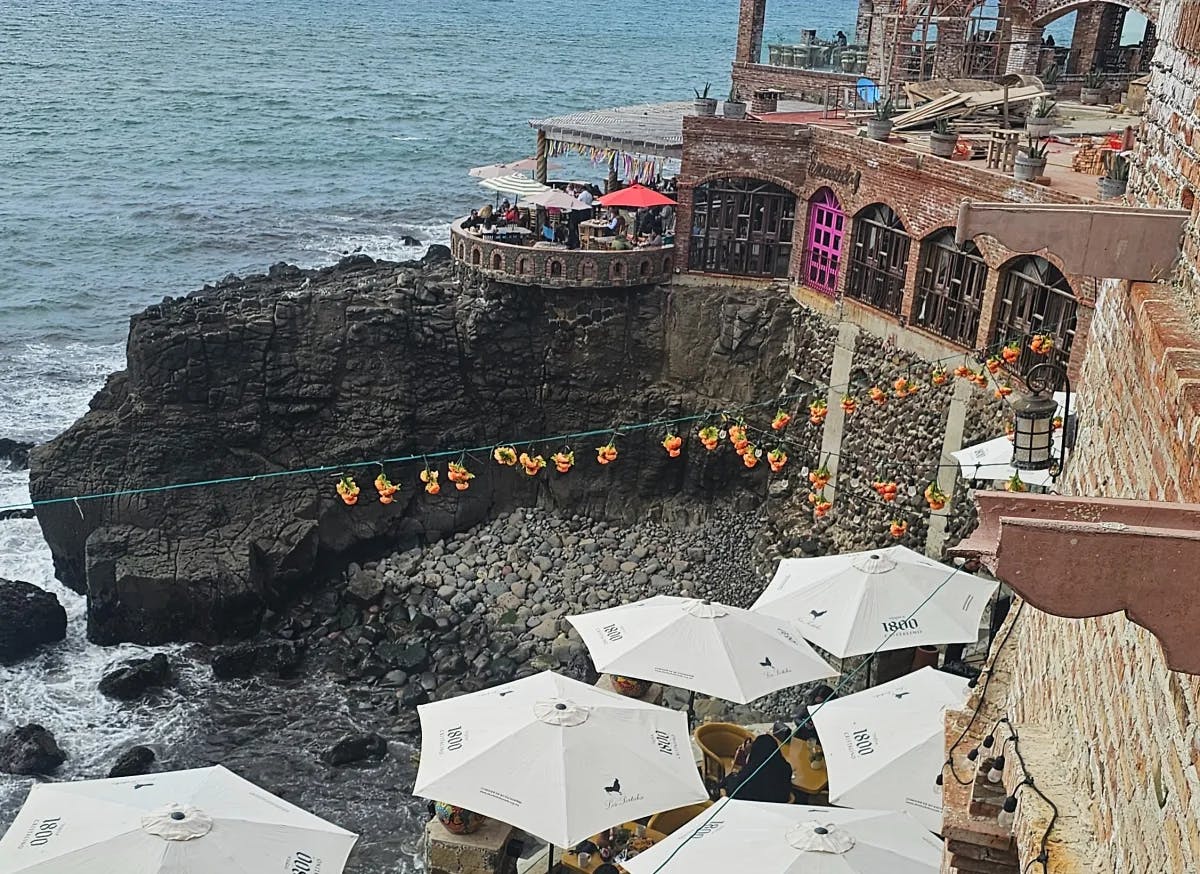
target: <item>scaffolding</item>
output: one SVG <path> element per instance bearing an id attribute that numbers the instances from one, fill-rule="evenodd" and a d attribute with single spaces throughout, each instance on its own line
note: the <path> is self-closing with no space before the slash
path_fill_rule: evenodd
<path id="1" fill-rule="evenodd" d="M 901 12 L 881 13 L 875 16 L 882 30 L 880 75 L 885 86 L 908 82 L 962 78 L 994 79 L 1004 74 L 1010 49 L 1013 44 L 1011 19 L 991 11 L 985 3 L 968 15 L 936 15 L 930 2 L 922 11 L 914 13 Z"/>

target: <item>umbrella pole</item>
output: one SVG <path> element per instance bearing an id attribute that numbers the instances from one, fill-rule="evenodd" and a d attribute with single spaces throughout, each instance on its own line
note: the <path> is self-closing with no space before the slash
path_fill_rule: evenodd
<path id="1" fill-rule="evenodd" d="M 690 729 L 694 728 L 695 717 L 694 710 L 694 703 L 696 696 L 696 692 L 690 690 L 687 706 L 688 724 Z"/>

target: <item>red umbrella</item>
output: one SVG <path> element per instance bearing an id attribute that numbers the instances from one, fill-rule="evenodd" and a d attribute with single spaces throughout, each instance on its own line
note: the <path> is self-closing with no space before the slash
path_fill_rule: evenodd
<path id="1" fill-rule="evenodd" d="M 676 205 L 676 201 L 658 192 L 639 184 L 634 184 L 626 188 L 606 195 L 597 200 L 600 205 L 606 207 L 645 208 L 660 206 Z"/>

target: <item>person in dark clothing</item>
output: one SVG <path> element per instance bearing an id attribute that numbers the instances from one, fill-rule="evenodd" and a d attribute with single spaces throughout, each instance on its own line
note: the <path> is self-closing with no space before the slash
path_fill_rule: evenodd
<path id="1" fill-rule="evenodd" d="M 721 785 L 729 796 L 742 800 L 784 803 L 789 803 L 792 796 L 792 768 L 780 751 L 779 743 L 772 735 L 759 735 L 752 743 L 746 765 L 723 780 Z"/>

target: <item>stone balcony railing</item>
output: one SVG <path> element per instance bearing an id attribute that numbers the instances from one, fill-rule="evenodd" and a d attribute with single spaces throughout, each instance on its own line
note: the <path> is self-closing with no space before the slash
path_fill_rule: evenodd
<path id="1" fill-rule="evenodd" d="M 451 249 L 453 257 L 460 266 L 501 282 L 513 284 L 553 287 L 626 287 L 669 283 L 675 270 L 675 246 L 613 251 L 584 249 L 546 248 L 496 242 L 463 229 L 460 218 L 451 225 Z"/>

